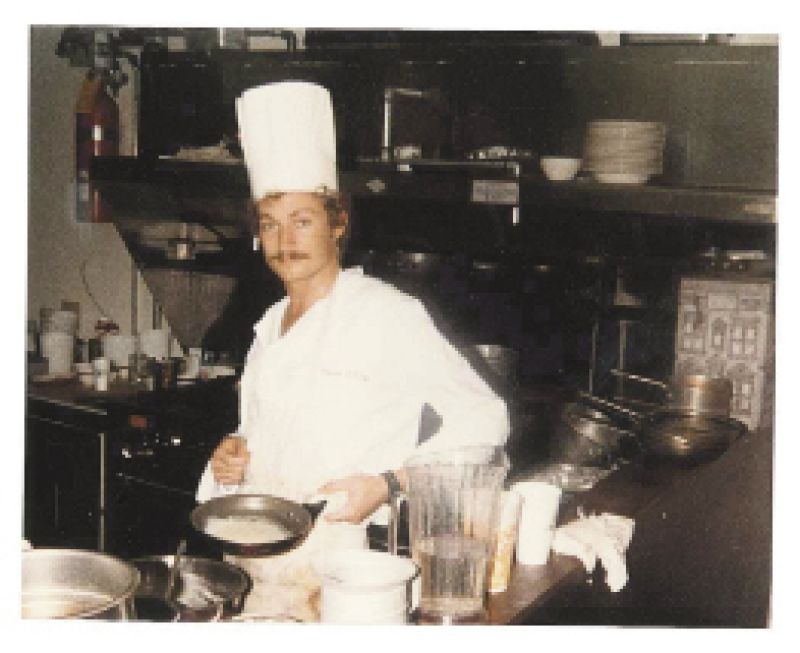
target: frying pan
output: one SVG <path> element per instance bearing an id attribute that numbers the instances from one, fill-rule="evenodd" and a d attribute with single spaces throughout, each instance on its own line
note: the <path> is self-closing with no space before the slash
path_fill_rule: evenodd
<path id="1" fill-rule="evenodd" d="M 634 432 L 637 436 L 639 447 L 645 459 L 658 460 L 669 460 L 682 463 L 691 464 L 709 461 L 720 455 L 734 441 L 748 432 L 747 427 L 735 418 L 701 414 L 685 408 L 675 407 L 662 407 L 645 414 L 640 413 L 586 393 L 580 392 L 581 398 L 595 405 L 608 409 L 613 413 L 621 415 L 633 425 Z"/>
<path id="2" fill-rule="evenodd" d="M 221 544 L 226 553 L 245 556 L 269 556 L 287 552 L 300 544 L 311 530 L 316 519 L 326 505 L 326 501 L 312 504 L 304 504 L 269 495 L 243 494 L 233 494 L 212 499 L 197 506 L 190 515 L 191 524 L 200 533 Z M 270 521 L 285 528 L 289 534 L 283 539 L 260 543 L 238 542 L 220 539 L 207 532 L 208 519 L 228 517 L 247 517 Z"/>

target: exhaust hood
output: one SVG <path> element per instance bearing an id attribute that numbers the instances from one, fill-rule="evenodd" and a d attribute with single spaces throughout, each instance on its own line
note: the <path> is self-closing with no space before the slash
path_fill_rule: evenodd
<path id="1" fill-rule="evenodd" d="M 229 174 L 216 168 L 211 172 L 201 164 L 185 163 L 190 168 L 186 172 L 180 163 L 166 167 L 129 157 L 98 157 L 93 163 L 92 184 L 109 207 L 113 222 L 155 300 L 162 308 L 175 336 L 184 347 L 200 347 L 210 327 L 221 319 L 243 275 L 242 266 L 253 257 L 252 244 L 246 224 L 250 208 L 245 170 L 240 166 L 232 166 Z"/>
<path id="2" fill-rule="evenodd" d="M 163 158 L 152 160 L 128 157 L 97 157 L 93 163 L 91 182 L 109 206 L 112 219 L 154 297 L 161 306 L 179 341 L 185 346 L 200 346 L 209 328 L 215 324 L 220 335 L 229 331 L 218 323 L 234 295 L 260 294 L 264 281 L 254 282 L 254 270 L 266 267 L 254 251 L 247 223 L 253 209 L 244 165 L 189 162 Z M 409 171 L 400 171 L 388 161 L 341 174 L 341 188 L 356 200 L 374 197 L 401 207 L 414 200 L 467 205 L 490 200 L 476 196 L 476 183 L 505 189 L 512 184 L 521 209 L 520 220 L 525 224 L 529 213 L 539 219 L 549 211 L 570 211 L 596 215 L 625 216 L 657 220 L 670 217 L 751 225 L 776 223 L 776 199 L 774 193 L 743 190 L 675 188 L 648 185 L 623 188 L 580 180 L 555 185 L 526 174 L 497 176 L 497 171 L 472 167 L 447 166 L 447 161 L 435 166 L 417 160 Z M 353 205 L 359 223 L 371 223 L 377 232 L 384 233 L 378 222 L 386 204 L 366 204 L 369 215 L 359 215 L 359 203 Z M 244 320 L 255 320 L 261 307 L 251 307 Z M 518 248 L 535 247 L 535 243 L 518 240 Z M 250 330 L 238 323 L 233 328 L 246 335 Z M 431 234 L 442 232 L 438 224 L 427 227 Z M 493 204 L 508 204 L 497 193 Z M 236 294 L 238 284 L 252 285 Z"/>

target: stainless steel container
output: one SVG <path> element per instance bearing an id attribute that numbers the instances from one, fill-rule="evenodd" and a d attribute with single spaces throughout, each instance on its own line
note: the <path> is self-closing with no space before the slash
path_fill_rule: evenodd
<path id="1" fill-rule="evenodd" d="M 510 381 L 516 379 L 518 369 L 519 357 L 518 352 L 510 348 L 494 344 L 479 344 L 474 346 L 476 351 L 498 376 Z"/>
<path id="2" fill-rule="evenodd" d="M 66 618 L 92 618 L 112 620 L 126 620 L 134 618 L 134 594 L 139 582 L 139 573 L 134 566 L 116 557 L 91 551 L 63 549 L 37 549 L 22 552 L 22 617 L 43 619 Z"/>
<path id="3" fill-rule="evenodd" d="M 667 407 L 687 412 L 693 415 L 726 418 L 730 416 L 733 393 L 733 385 L 730 379 L 722 377 L 713 377 L 702 374 L 690 374 L 675 376 L 669 384 L 612 368 L 611 373 L 616 376 L 659 388 L 664 392 L 664 400 Z"/>
<path id="4" fill-rule="evenodd" d="M 729 417 L 731 410 L 731 402 L 733 394 L 733 388 L 731 380 L 726 378 L 714 378 L 704 375 L 687 375 L 674 378 L 672 383 L 670 405 L 697 415 L 720 417 Z"/>

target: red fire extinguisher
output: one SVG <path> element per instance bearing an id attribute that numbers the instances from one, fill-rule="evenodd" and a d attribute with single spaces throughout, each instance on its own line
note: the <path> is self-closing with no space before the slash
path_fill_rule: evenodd
<path id="1" fill-rule="evenodd" d="M 116 102 L 109 94 L 101 76 L 91 70 L 81 85 L 76 108 L 76 220 L 80 222 L 110 222 L 110 211 L 97 190 L 93 188 L 89 178 L 91 162 L 94 156 L 116 156 L 119 151 L 119 110 Z"/>

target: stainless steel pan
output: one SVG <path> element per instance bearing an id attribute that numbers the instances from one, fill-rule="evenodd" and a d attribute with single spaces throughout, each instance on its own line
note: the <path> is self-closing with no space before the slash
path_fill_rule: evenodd
<path id="1" fill-rule="evenodd" d="M 747 427 L 737 419 L 697 414 L 689 410 L 668 408 L 659 410 L 646 416 L 640 424 L 642 444 L 647 457 L 653 459 L 667 459 L 690 463 L 704 462 L 715 458 L 728 448 L 735 440 L 747 433 Z"/>
<path id="2" fill-rule="evenodd" d="M 302 542 L 308 534 L 325 505 L 325 501 L 315 504 L 303 504 L 270 495 L 236 494 L 227 496 L 214 498 L 197 506 L 190 515 L 191 524 L 199 532 L 222 545 L 225 552 L 236 555 L 251 556 L 266 556 L 279 554 L 291 550 Z M 274 523 L 283 527 L 288 531 L 289 535 L 283 539 L 260 543 L 233 542 L 215 537 L 208 532 L 207 526 L 209 518 L 227 518 L 230 517 L 243 517 L 256 518 Z"/>
<path id="3" fill-rule="evenodd" d="M 737 439 L 749 432 L 744 424 L 734 418 L 700 414 L 684 408 L 664 407 L 642 414 L 620 405 L 585 393 L 579 393 L 581 397 L 597 406 L 604 408 L 628 421 L 637 435 L 640 449 L 646 459 L 669 460 L 691 464 L 707 461 L 717 457 Z"/>

